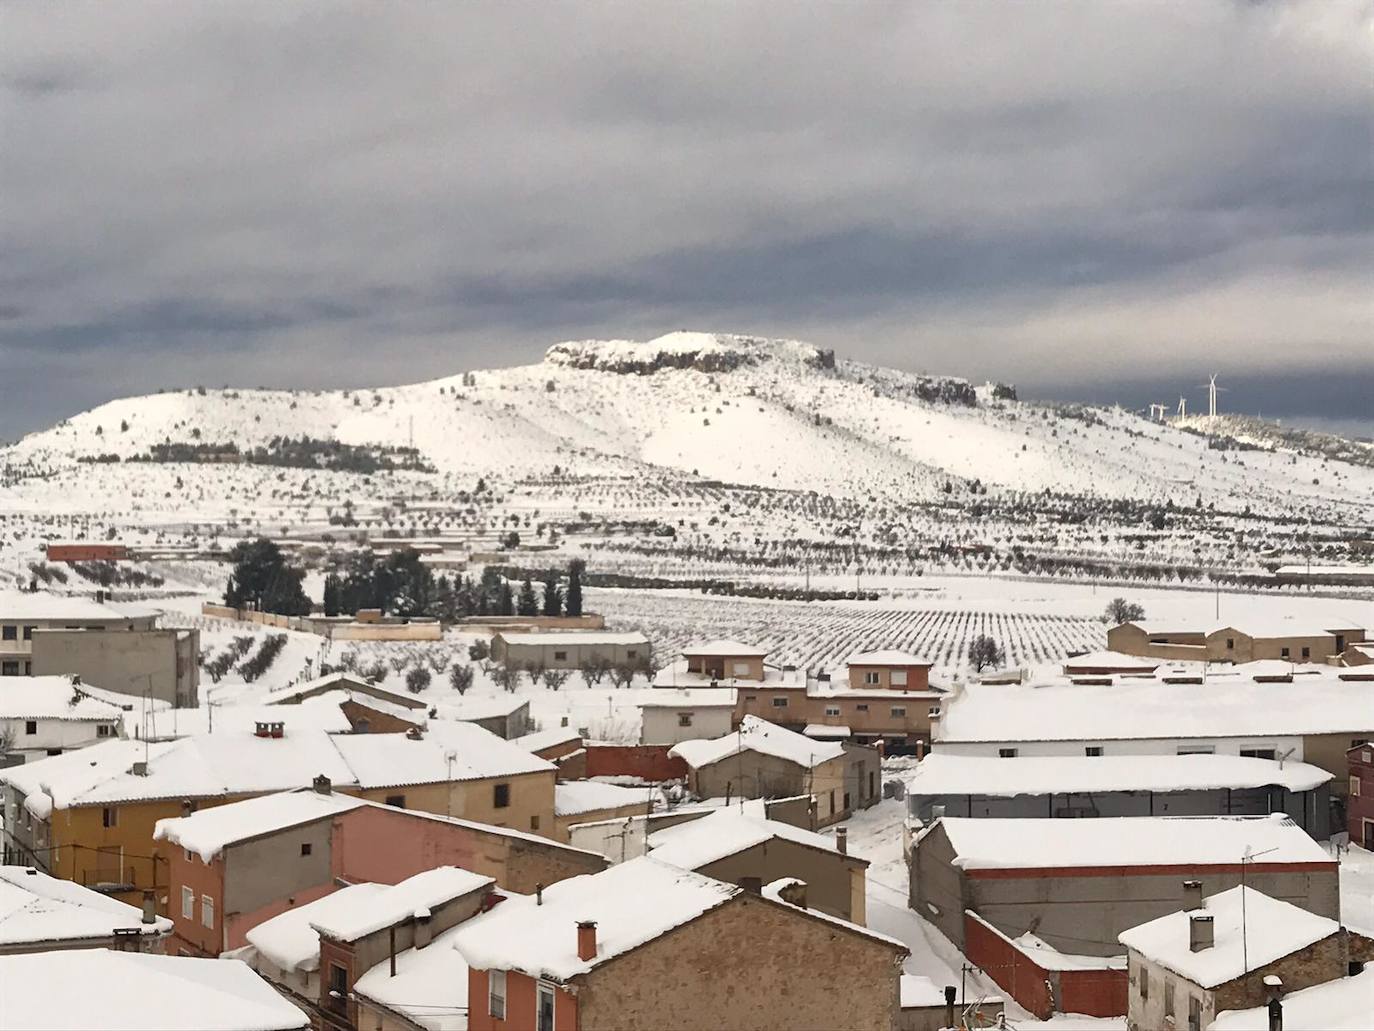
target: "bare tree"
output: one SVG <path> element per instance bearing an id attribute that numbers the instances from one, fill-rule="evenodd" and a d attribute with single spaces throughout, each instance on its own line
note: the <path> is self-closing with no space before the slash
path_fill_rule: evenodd
<path id="1" fill-rule="evenodd" d="M 512 665 L 497 665 L 491 671 L 491 676 L 495 684 L 510 693 L 514 693 L 517 689 L 524 671 L 520 667 Z"/>
<path id="2" fill-rule="evenodd" d="M 452 688 L 462 695 L 471 687 L 474 679 L 474 672 L 472 666 L 462 665 L 454 665 L 450 672 L 449 681 Z"/>
<path id="3" fill-rule="evenodd" d="M 547 672 L 547 667 L 542 659 L 537 659 L 526 663 L 524 668 L 530 679 L 532 685 L 538 686 L 545 677 Z"/>
<path id="4" fill-rule="evenodd" d="M 629 688 L 632 684 L 634 677 L 643 670 L 640 662 L 626 660 L 614 664 L 609 672 L 613 684 L 620 688 Z"/>
<path id="5" fill-rule="evenodd" d="M 612 670 L 612 662 L 603 655 L 595 652 L 583 659 L 581 666 L 581 671 L 588 685 L 598 685 Z"/>
<path id="6" fill-rule="evenodd" d="M 571 671 L 566 669 L 550 668 L 544 672 L 544 680 L 546 687 L 555 692 L 559 690 L 567 682 L 571 675 Z"/>

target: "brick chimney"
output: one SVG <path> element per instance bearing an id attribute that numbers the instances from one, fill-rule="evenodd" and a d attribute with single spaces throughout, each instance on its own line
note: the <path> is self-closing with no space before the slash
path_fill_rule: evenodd
<path id="1" fill-rule="evenodd" d="M 1203 908 L 1202 882 L 1198 880 L 1184 880 L 1183 885 L 1183 907 L 1185 911 L 1199 910 Z"/>
<path id="2" fill-rule="evenodd" d="M 155 892 L 151 890 L 144 890 L 142 894 L 142 911 L 141 922 L 145 925 L 151 925 L 156 923 L 156 903 Z"/>
<path id="3" fill-rule="evenodd" d="M 332 792 L 332 782 L 328 776 L 322 774 L 316 776 L 313 780 L 313 788 L 316 793 L 323 795 L 330 795 Z"/>
<path id="4" fill-rule="evenodd" d="M 1214 947 L 1214 934 L 1213 917 L 1209 914 L 1198 913 L 1194 912 L 1189 915 L 1189 949 L 1195 953 Z"/>
<path id="5" fill-rule="evenodd" d="M 577 925 L 577 944 L 578 958 L 583 961 L 589 961 L 595 958 L 597 953 L 597 936 L 596 929 L 597 925 L 595 921 L 579 921 Z"/>
<path id="6" fill-rule="evenodd" d="M 840 853 L 847 854 L 847 827 L 841 826 L 836 829 L 835 836 L 836 847 Z"/>

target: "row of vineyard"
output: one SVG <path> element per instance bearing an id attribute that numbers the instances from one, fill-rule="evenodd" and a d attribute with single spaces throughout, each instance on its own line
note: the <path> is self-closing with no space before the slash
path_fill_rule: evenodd
<path id="1" fill-rule="evenodd" d="M 648 634 L 665 660 L 690 643 L 713 638 L 733 638 L 770 648 L 770 661 L 817 669 L 834 669 L 855 652 L 890 648 L 908 651 L 932 661 L 937 667 L 952 671 L 968 666 L 968 645 L 981 634 L 989 636 L 1005 649 L 1007 664 L 1014 667 L 1050 662 L 1104 647 L 1106 633 L 1100 620 L 1073 616 L 952 609 L 889 609 L 759 602 L 726 599 L 606 592 L 597 593 L 596 606 L 616 626 L 633 626 Z"/>

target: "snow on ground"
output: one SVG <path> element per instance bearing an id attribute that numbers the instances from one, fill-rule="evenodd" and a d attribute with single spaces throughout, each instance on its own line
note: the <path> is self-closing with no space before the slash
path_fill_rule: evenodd
<path id="1" fill-rule="evenodd" d="M 1374 937 L 1374 854 L 1355 844 L 1340 850 L 1341 915 L 1342 923 L 1349 928 L 1363 934 Z"/>

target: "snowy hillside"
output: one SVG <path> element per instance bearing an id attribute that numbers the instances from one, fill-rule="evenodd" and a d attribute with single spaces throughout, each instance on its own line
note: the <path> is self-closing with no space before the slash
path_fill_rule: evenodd
<path id="1" fill-rule="evenodd" d="M 873 367 L 798 341 L 680 332 L 649 341 L 578 341 L 556 344 L 537 365 L 464 372 L 425 383 L 351 391 L 180 390 L 109 402 L 0 450 L 0 518 L 21 553 L 39 539 L 95 537 L 196 547 L 253 532 L 334 536 L 336 527 L 359 527 L 372 534 L 460 534 L 482 547 L 512 531 L 609 553 L 616 568 L 652 575 L 687 560 L 728 570 L 743 563 L 781 569 L 916 571 L 926 561 L 1039 572 L 1067 557 L 1255 570 L 1260 556 L 1297 555 L 1297 527 L 1311 527 L 1330 561 L 1363 560 L 1350 549 L 1374 524 L 1374 463 L 1362 462 L 1366 446 L 1348 442 L 1352 459 L 1331 442 L 1233 427 L 1159 423 L 1122 410 L 1017 401 L 1014 388 Z M 330 449 L 338 464 L 316 469 L 314 456 Z"/>

